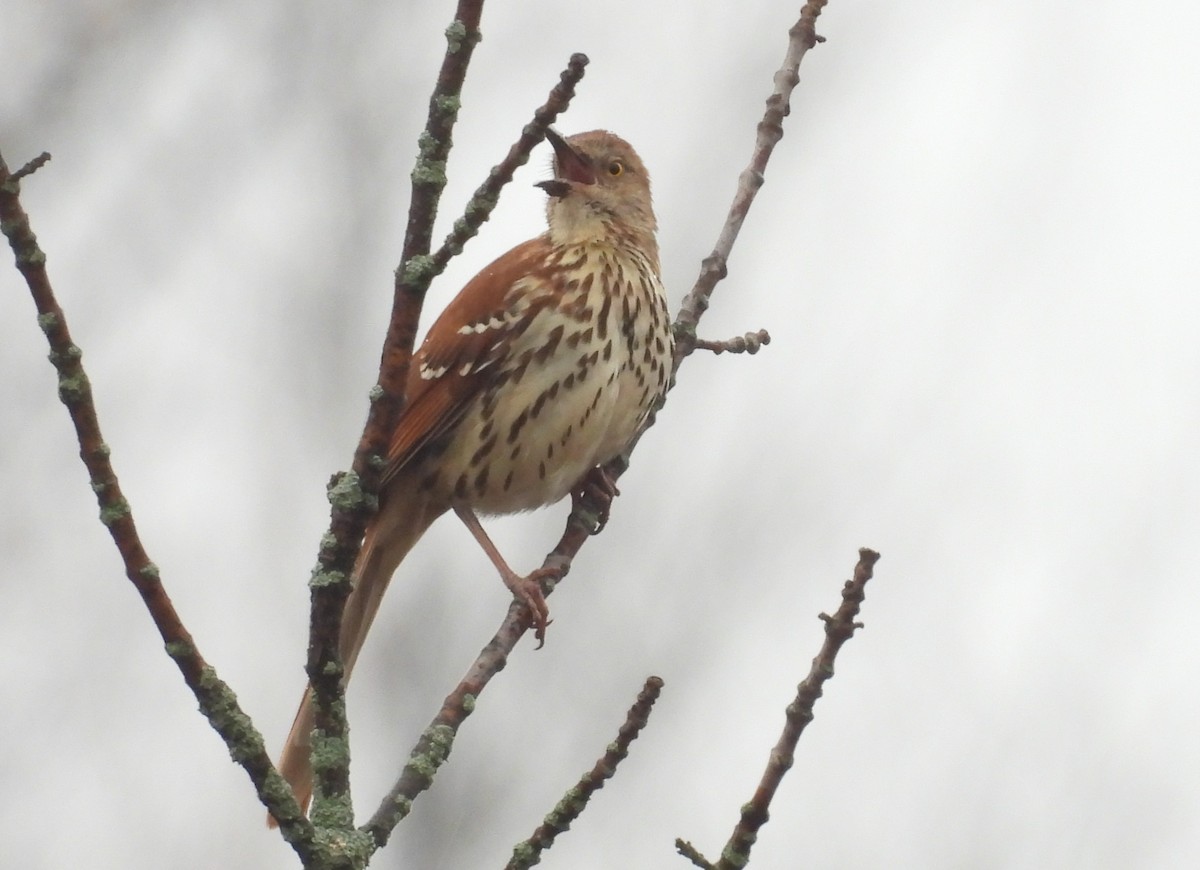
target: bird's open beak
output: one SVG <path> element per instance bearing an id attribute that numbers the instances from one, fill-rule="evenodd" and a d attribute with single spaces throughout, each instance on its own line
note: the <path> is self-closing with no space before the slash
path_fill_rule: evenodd
<path id="1" fill-rule="evenodd" d="M 588 185 L 596 184 L 597 179 L 589 161 L 577 152 L 555 131 L 548 129 L 545 137 L 555 150 L 555 178 L 535 184 L 552 196 L 563 197 L 570 191 L 570 182 Z"/>

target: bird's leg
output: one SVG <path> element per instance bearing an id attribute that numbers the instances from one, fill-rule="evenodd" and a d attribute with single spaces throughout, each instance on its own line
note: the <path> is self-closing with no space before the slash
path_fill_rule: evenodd
<path id="1" fill-rule="evenodd" d="M 540 580 L 558 574 L 554 569 L 540 568 L 526 576 L 520 575 L 511 569 L 482 526 L 474 511 L 466 505 L 455 505 L 454 510 L 483 549 L 500 574 L 503 581 L 515 598 L 528 609 L 539 645 L 544 642 L 546 629 L 550 622 L 549 609 L 540 585 Z"/>
<path id="2" fill-rule="evenodd" d="M 598 506 L 594 514 L 589 511 L 584 512 L 589 519 L 595 519 L 589 534 L 599 534 L 607 523 L 613 498 L 620 494 L 615 481 L 603 466 L 595 466 L 581 478 L 572 492 L 572 510 L 580 509 L 588 499 Z"/>

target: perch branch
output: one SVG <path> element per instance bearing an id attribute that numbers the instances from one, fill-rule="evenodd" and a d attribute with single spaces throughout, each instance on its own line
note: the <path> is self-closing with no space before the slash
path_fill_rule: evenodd
<path id="1" fill-rule="evenodd" d="M 514 600 L 496 633 L 480 652 L 465 675 L 445 699 L 441 708 L 418 740 L 400 777 L 371 819 L 360 829 L 371 835 L 380 846 L 385 844 L 396 824 L 409 812 L 413 800 L 431 784 L 434 772 L 446 757 L 462 723 L 473 712 L 478 698 L 493 678 L 504 668 L 513 649 L 528 628 L 527 611 L 523 604 Z M 546 558 L 544 567 L 565 571 L 571 559 L 590 535 L 583 523 L 569 524 L 557 547 Z"/>

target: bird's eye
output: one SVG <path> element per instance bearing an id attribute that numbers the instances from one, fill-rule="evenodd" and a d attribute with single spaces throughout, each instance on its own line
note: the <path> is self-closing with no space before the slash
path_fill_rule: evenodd
<path id="1" fill-rule="evenodd" d="M 618 177 L 622 175 L 625 168 L 622 162 L 615 160 L 608 165 L 607 171 L 611 177 Z"/>

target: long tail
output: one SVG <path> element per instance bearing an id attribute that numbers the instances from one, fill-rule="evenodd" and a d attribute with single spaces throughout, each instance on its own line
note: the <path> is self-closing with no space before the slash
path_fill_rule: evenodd
<path id="1" fill-rule="evenodd" d="M 431 511 L 423 504 L 393 504 L 385 503 L 367 530 L 354 573 L 353 589 L 347 601 L 342 624 L 340 651 L 345 669 L 344 681 L 348 683 L 353 668 L 393 573 L 440 512 Z M 291 786 L 303 810 L 307 810 L 313 787 L 310 740 L 314 714 L 307 686 L 281 754 L 278 769 Z M 268 814 L 268 826 L 277 827 L 275 819 Z"/>

